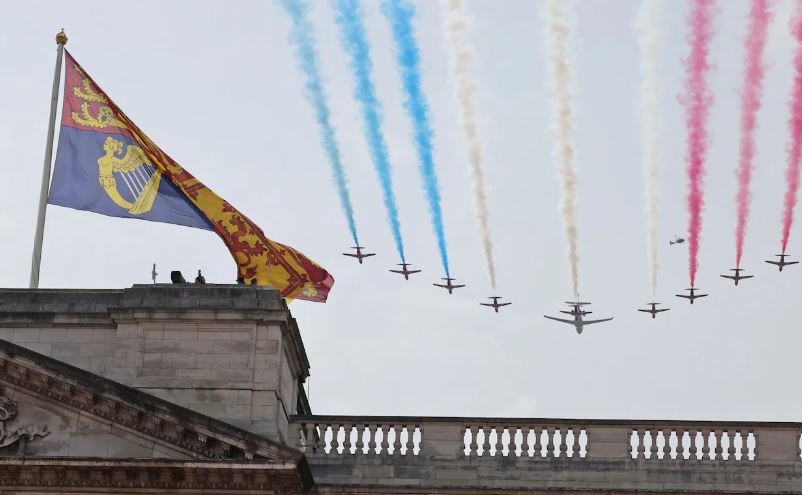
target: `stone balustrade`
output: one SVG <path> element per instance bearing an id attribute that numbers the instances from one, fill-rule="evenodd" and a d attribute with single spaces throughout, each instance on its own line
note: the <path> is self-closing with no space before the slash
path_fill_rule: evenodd
<path id="1" fill-rule="evenodd" d="M 802 423 L 773 423 L 661 421 L 577 420 L 476 418 L 329 416 L 296 416 L 291 419 L 291 437 L 297 440 L 296 446 L 308 454 L 328 456 L 375 455 L 467 458 L 500 457 L 579 460 L 588 458 L 644 460 L 654 462 L 685 460 L 728 462 L 749 462 L 760 460 L 800 461 Z"/>

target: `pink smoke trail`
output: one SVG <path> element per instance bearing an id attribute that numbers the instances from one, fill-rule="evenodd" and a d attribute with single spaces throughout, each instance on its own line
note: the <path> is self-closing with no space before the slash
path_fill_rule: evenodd
<path id="1" fill-rule="evenodd" d="M 795 74 L 790 105 L 790 115 L 788 123 L 790 134 L 790 142 L 788 148 L 788 160 L 786 172 L 787 189 L 785 195 L 783 221 L 782 246 L 782 253 L 785 254 L 794 217 L 794 209 L 800 182 L 800 161 L 802 157 L 802 2 L 799 2 L 797 12 L 792 25 L 793 34 L 798 44 L 794 59 Z"/>
<path id="2" fill-rule="evenodd" d="M 752 0 L 749 16 L 748 34 L 745 40 L 746 57 L 744 90 L 741 96 L 741 128 L 739 162 L 737 176 L 739 185 L 736 198 L 737 208 L 736 249 L 736 267 L 740 267 L 750 203 L 750 186 L 755 150 L 755 140 L 754 136 L 757 122 L 757 114 L 761 106 L 761 98 L 763 81 L 765 69 L 762 58 L 767 35 L 767 30 L 771 16 L 769 9 L 768 0 Z"/>
<path id="3" fill-rule="evenodd" d="M 686 93 L 682 101 L 686 107 L 686 121 L 688 136 L 688 146 L 686 158 L 689 187 L 688 203 L 689 215 L 689 267 L 691 287 L 695 287 L 695 283 L 698 266 L 699 239 L 702 228 L 701 214 L 704 205 L 703 188 L 704 164 L 709 142 L 709 138 L 706 126 L 712 101 L 707 82 L 707 74 L 710 68 L 708 60 L 710 41 L 712 37 L 712 19 L 715 0 L 692 0 L 692 8 L 688 20 L 691 30 L 690 38 L 691 52 L 686 62 Z"/>

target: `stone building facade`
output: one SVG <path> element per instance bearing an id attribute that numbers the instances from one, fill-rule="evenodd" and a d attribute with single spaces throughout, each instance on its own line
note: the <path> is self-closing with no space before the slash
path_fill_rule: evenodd
<path id="1" fill-rule="evenodd" d="M 802 459 L 800 455 L 801 423 L 772 423 L 568 420 L 564 419 L 329 416 L 312 415 L 302 387 L 309 374 L 309 365 L 295 321 L 276 291 L 244 285 L 142 285 L 123 290 L 46 290 L 0 289 L 0 492 L 82 492 L 125 493 L 179 490 L 183 493 L 328 493 L 332 494 L 521 493 L 802 493 Z"/>

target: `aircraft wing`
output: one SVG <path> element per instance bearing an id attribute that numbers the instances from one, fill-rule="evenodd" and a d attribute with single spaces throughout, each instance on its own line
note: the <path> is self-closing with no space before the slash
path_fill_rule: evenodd
<path id="1" fill-rule="evenodd" d="M 362 257 L 368 257 L 373 256 L 377 253 L 369 253 L 365 254 L 362 254 Z M 355 256 L 354 254 L 353 256 Z"/>
<path id="2" fill-rule="evenodd" d="M 513 304 L 510 302 L 506 302 L 508 303 L 500 303 L 496 305 L 498 306 L 505 306 Z"/>
<path id="3" fill-rule="evenodd" d="M 354 258 L 359 257 L 355 254 L 349 253 L 342 253 L 343 255 L 351 257 L 356 257 Z"/>
<path id="4" fill-rule="evenodd" d="M 389 271 L 395 273 L 402 274 L 406 273 L 404 271 L 400 270 L 394 270 L 390 269 Z"/>
<path id="5" fill-rule="evenodd" d="M 676 297 L 687 298 L 687 299 L 691 299 L 691 296 L 682 294 L 676 294 Z M 699 296 L 693 296 L 696 297 L 701 297 Z"/>
<path id="6" fill-rule="evenodd" d="M 583 324 L 586 325 L 597 323 L 605 322 L 613 320 L 613 316 L 609 318 L 596 320 L 583 320 Z"/>
<path id="7" fill-rule="evenodd" d="M 735 280 L 736 278 L 735 276 L 725 275 L 720 275 L 721 277 L 730 279 Z M 748 278 L 745 276 L 739 276 L 741 277 L 736 277 L 739 278 Z"/>
<path id="8" fill-rule="evenodd" d="M 671 308 L 666 308 L 662 309 L 655 309 L 656 312 L 662 312 L 667 311 Z"/>
<path id="9" fill-rule="evenodd" d="M 560 322 L 567 323 L 572 325 L 576 324 L 574 320 L 560 319 L 562 318 L 553 317 L 546 315 L 544 315 L 545 318 Z"/>
<path id="10" fill-rule="evenodd" d="M 456 285 L 452 286 L 452 288 L 461 288 L 467 286 L 465 285 Z"/>
<path id="11" fill-rule="evenodd" d="M 637 311 L 642 312 L 652 313 L 654 311 L 660 311 L 660 310 L 642 309 L 637 309 Z"/>
<path id="12" fill-rule="evenodd" d="M 433 285 L 437 287 L 446 288 L 448 288 L 448 286 L 443 284 L 438 284 L 434 283 Z"/>
<path id="13" fill-rule="evenodd" d="M 411 270 L 407 271 L 408 274 L 412 274 L 421 272 L 421 270 Z M 398 272 L 401 273 L 403 272 Z"/>
<path id="14" fill-rule="evenodd" d="M 779 266 L 781 263 L 776 261 L 766 260 L 765 261 L 765 262 L 771 264 Z"/>

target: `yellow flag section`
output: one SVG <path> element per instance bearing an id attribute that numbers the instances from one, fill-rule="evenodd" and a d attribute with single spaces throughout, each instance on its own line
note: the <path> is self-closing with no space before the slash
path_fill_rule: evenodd
<path id="1" fill-rule="evenodd" d="M 87 86 L 98 96 L 91 105 L 81 109 L 91 115 L 102 117 L 94 120 L 93 130 L 101 130 L 97 126 L 107 123 L 115 132 L 131 138 L 142 150 L 152 165 L 184 195 L 208 220 L 229 249 L 238 267 L 238 276 L 247 284 L 267 285 L 278 289 L 284 297 L 290 300 L 294 298 L 318 302 L 325 302 L 334 281 L 333 277 L 324 269 L 295 249 L 269 239 L 257 225 L 188 172 L 165 153 L 138 128 L 91 78 L 71 56 L 67 54 L 67 71 L 75 70 L 83 79 L 82 84 Z"/>

